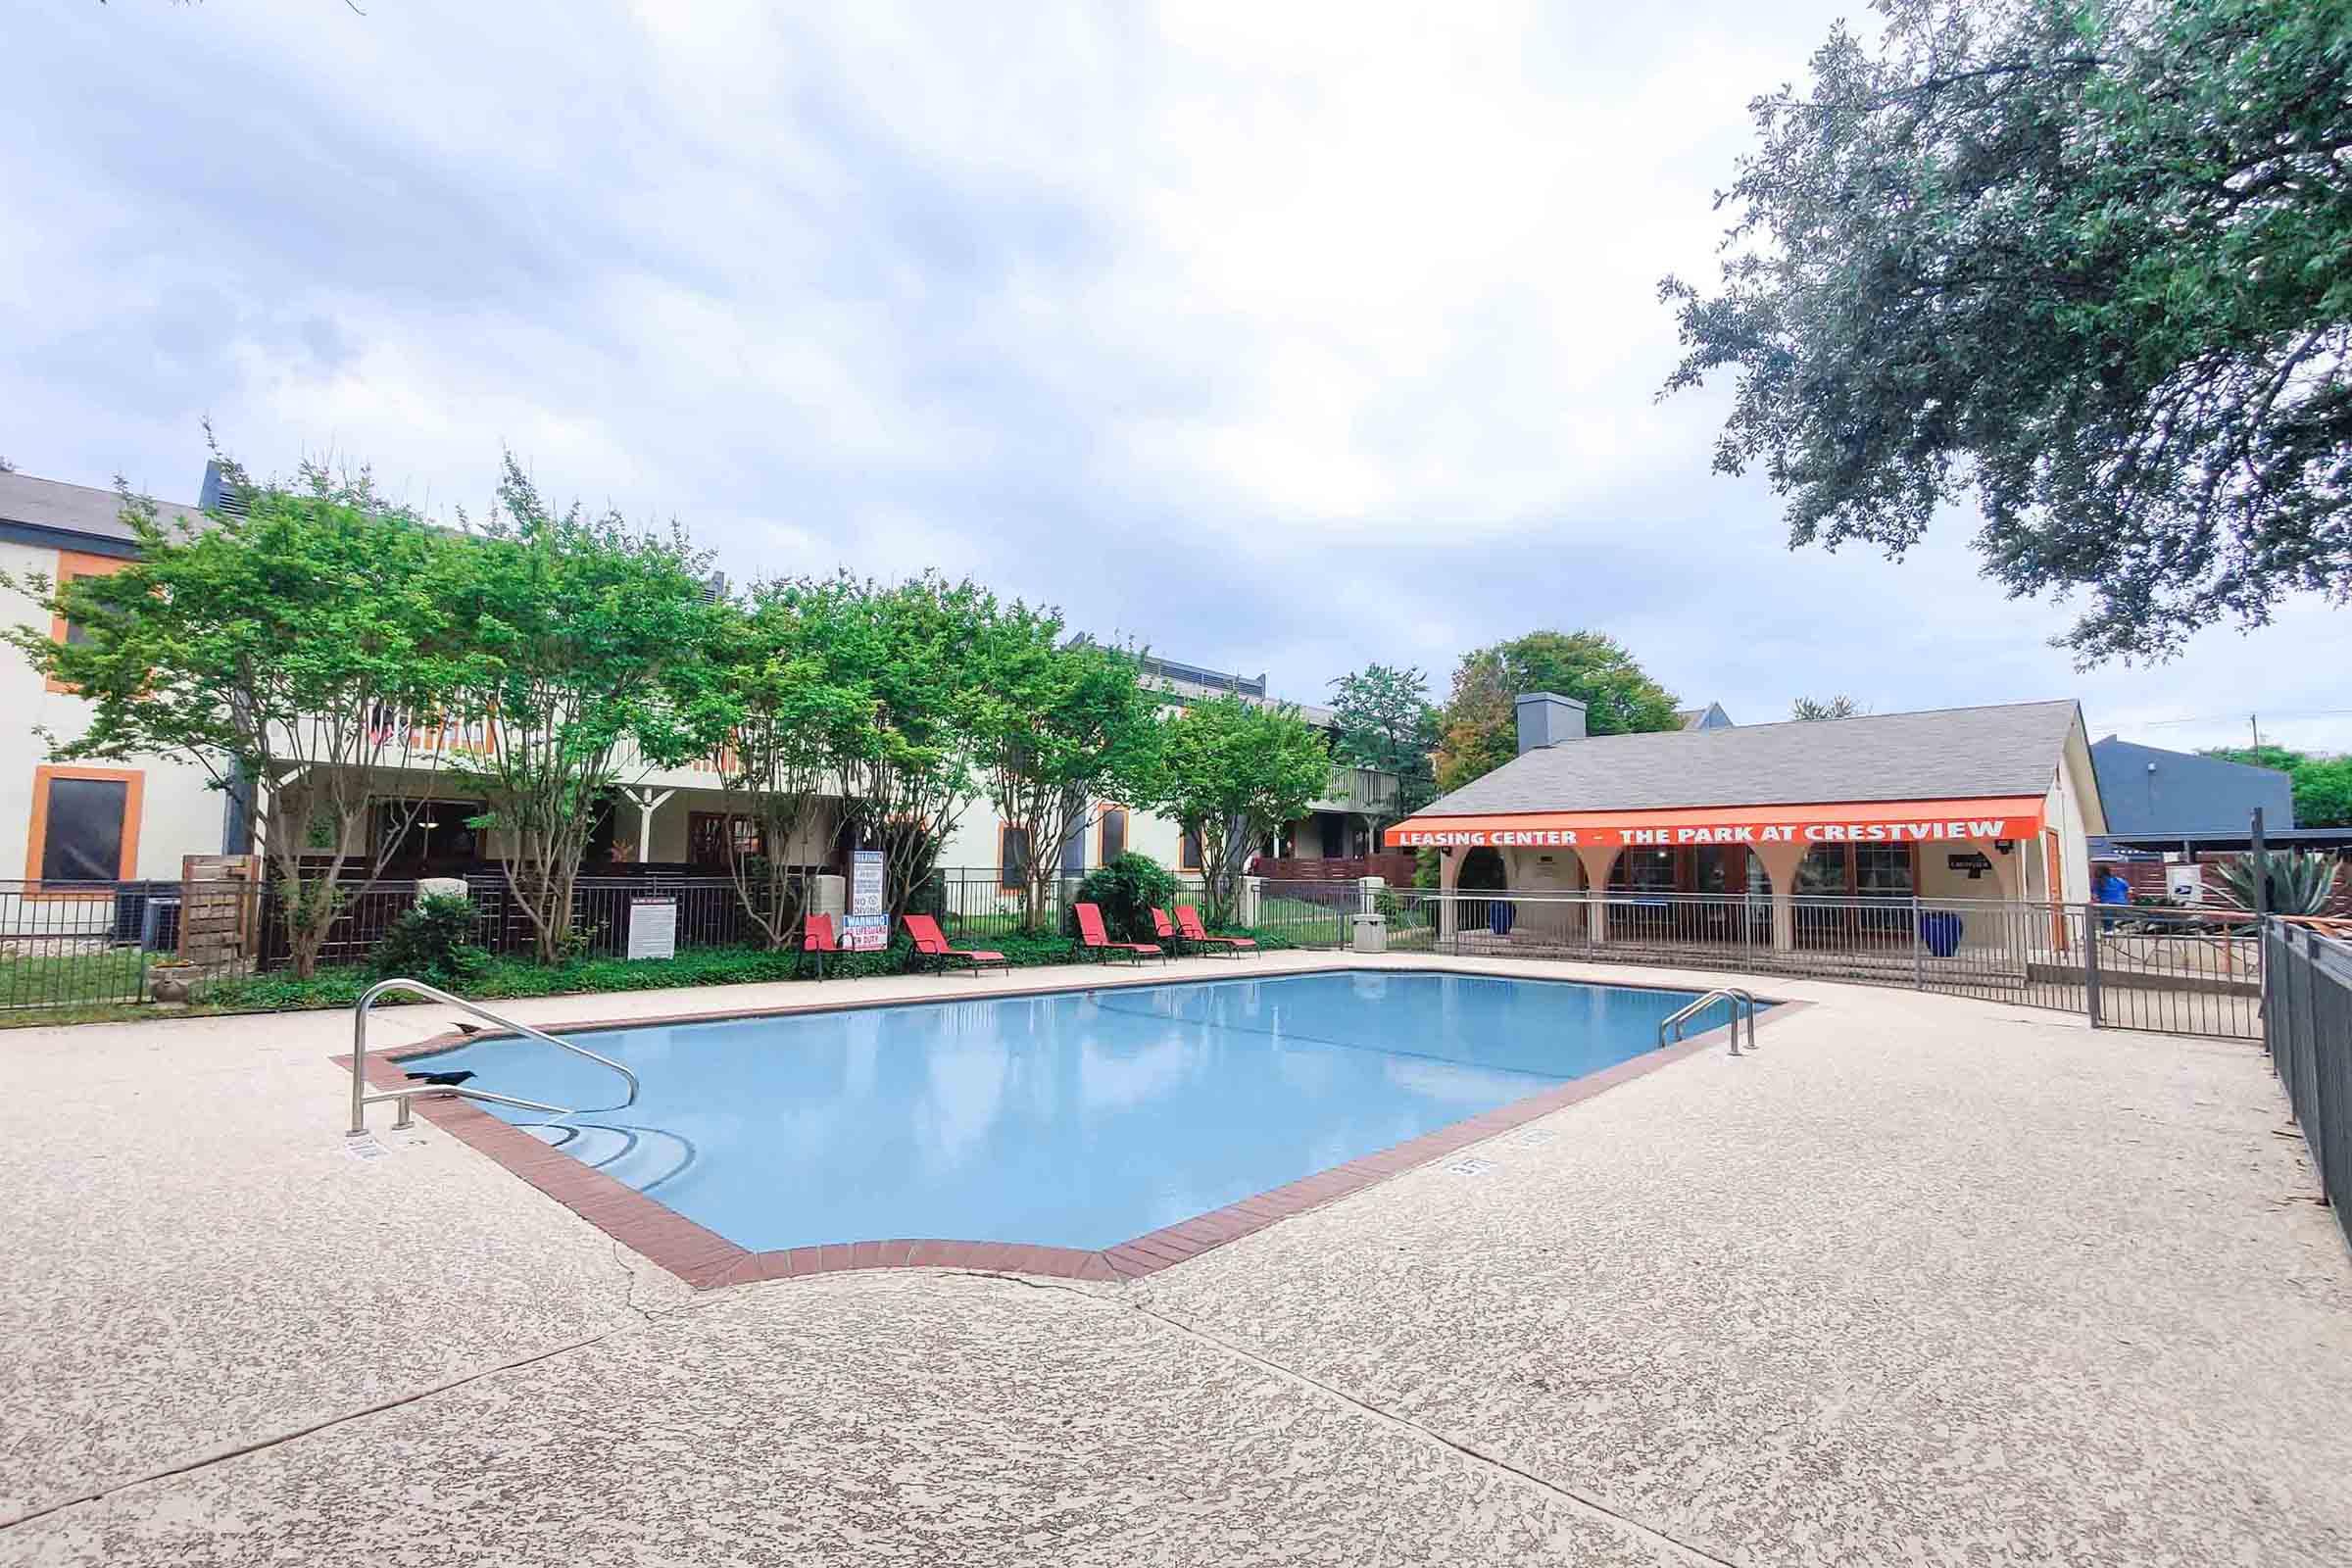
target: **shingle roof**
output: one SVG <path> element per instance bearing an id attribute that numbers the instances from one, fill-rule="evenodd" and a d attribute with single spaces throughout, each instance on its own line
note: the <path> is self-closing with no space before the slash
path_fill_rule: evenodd
<path id="1" fill-rule="evenodd" d="M 46 479 L 17 472 L 0 473 L 0 523 L 10 523 L 81 535 L 88 538 L 125 544 L 134 540 L 131 530 L 121 521 L 122 501 L 115 491 Z M 167 520 L 175 513 L 197 517 L 200 509 L 189 503 L 159 503 L 158 515 Z"/>
<path id="2" fill-rule="evenodd" d="M 1965 798 L 2041 794 L 2049 788 L 2080 711 L 2072 700 L 1719 728 L 1592 737 L 1533 751 L 1422 808 L 1418 816 Z"/>

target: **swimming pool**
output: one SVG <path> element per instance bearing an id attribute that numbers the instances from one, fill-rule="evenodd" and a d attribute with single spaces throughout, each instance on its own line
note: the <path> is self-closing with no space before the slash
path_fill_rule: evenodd
<path id="1" fill-rule="evenodd" d="M 1360 971 L 1142 986 L 601 1030 L 586 1039 L 638 1073 L 642 1096 L 628 1109 L 584 1113 L 532 1133 L 744 1249 L 760 1251 L 886 1237 L 933 1237 L 1099 1250 L 1392 1147 L 1654 1050 L 1659 1022 L 1697 993 L 1495 977 Z M 403 1064 L 477 1071 L 476 1087 L 569 1106 L 609 1106 L 617 1096 L 611 1071 L 525 1039 L 480 1041 Z M 517 1125 L 547 1118 L 495 1105 L 491 1112 Z"/>

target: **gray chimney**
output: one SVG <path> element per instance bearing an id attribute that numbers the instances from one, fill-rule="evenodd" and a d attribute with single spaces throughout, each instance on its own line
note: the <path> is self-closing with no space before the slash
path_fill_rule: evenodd
<path id="1" fill-rule="evenodd" d="M 1586 737 L 1587 705 L 1580 701 L 1550 692 L 1533 692 L 1517 695 L 1515 702 L 1518 753 L 1523 756 L 1529 751 Z"/>

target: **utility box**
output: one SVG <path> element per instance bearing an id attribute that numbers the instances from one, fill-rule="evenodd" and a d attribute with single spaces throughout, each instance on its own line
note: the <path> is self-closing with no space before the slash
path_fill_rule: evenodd
<path id="1" fill-rule="evenodd" d="M 1380 955 L 1387 952 L 1386 916 L 1378 913 L 1354 915 L 1353 951 L 1358 954 Z"/>

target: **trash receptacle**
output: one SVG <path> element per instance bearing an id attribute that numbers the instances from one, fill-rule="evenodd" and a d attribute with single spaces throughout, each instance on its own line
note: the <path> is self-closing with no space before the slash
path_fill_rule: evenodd
<path id="1" fill-rule="evenodd" d="M 1382 913 L 1359 914 L 1354 917 L 1353 951 L 1359 954 L 1383 954 L 1387 951 L 1386 918 Z"/>

